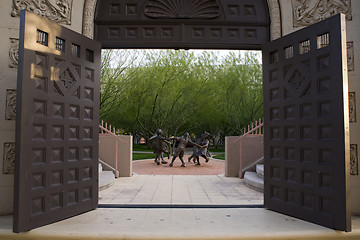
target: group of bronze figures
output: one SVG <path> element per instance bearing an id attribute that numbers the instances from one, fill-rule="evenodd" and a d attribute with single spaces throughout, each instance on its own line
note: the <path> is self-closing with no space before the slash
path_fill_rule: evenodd
<path id="1" fill-rule="evenodd" d="M 191 162 L 192 159 L 195 165 L 200 165 L 200 156 L 204 158 L 206 163 L 209 161 L 210 153 L 209 155 L 208 149 L 210 141 L 209 140 L 211 136 L 209 133 L 205 132 L 197 139 L 195 143 L 190 140 L 190 136 L 188 132 L 186 132 L 180 137 L 176 137 L 166 138 L 162 137 L 162 129 L 157 129 L 154 136 L 149 139 L 152 143 L 156 156 L 154 161 L 158 165 L 160 165 L 160 160 L 162 164 L 167 164 L 167 161 L 164 160 L 163 155 L 164 154 L 168 155 L 168 159 L 170 159 L 170 151 L 168 146 L 170 146 L 170 141 L 174 141 L 178 142 L 177 146 L 175 149 L 173 157 L 169 167 L 172 167 L 174 162 L 178 156 L 182 163 L 181 167 L 185 167 L 185 163 L 183 159 L 185 152 L 186 147 L 188 144 L 193 146 L 193 151 L 192 155 L 188 158 L 188 162 Z"/>

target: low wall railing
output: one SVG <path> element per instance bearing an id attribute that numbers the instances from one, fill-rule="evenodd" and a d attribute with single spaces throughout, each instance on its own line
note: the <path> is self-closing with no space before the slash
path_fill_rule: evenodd
<path id="1" fill-rule="evenodd" d="M 263 119 L 260 118 L 260 119 L 254 122 L 253 121 L 250 125 L 249 124 L 247 128 L 248 129 L 244 128 L 244 134 L 240 136 L 245 136 L 251 134 L 258 134 L 263 135 L 263 128 L 264 124 Z"/>
<path id="2" fill-rule="evenodd" d="M 115 166 L 111 166 L 111 165 L 102 160 L 100 161 L 114 172 L 116 178 L 120 177 L 119 176 L 118 161 L 118 142 L 122 142 L 126 144 L 128 144 L 127 142 L 122 140 L 117 137 L 116 133 L 116 129 L 106 123 L 103 122 L 105 121 L 101 121 L 101 123 L 99 126 L 100 135 L 108 135 L 112 136 L 115 140 L 116 141 L 115 148 Z"/>
<path id="3" fill-rule="evenodd" d="M 263 119 L 260 119 L 248 125 L 248 127 L 243 129 L 243 134 L 240 136 L 232 136 L 227 137 L 226 144 L 226 151 L 229 151 L 226 155 L 226 172 L 227 176 L 234 177 L 238 176 L 241 178 L 243 177 L 244 171 L 251 168 L 261 161 L 260 159 L 262 154 L 262 146 L 263 142 L 262 138 L 264 129 L 263 130 L 264 124 Z M 261 147 L 260 151 L 256 151 Z"/>

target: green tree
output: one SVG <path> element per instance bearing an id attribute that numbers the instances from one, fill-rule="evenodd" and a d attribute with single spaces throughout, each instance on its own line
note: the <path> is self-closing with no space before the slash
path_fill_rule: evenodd
<path id="1" fill-rule="evenodd" d="M 252 121 L 262 117 L 262 82 L 261 65 L 256 54 L 248 52 L 244 54 L 237 52 L 229 54 L 225 57 L 221 58 L 217 52 L 204 52 L 198 55 L 191 51 L 179 50 L 147 50 L 131 55 L 135 58 L 120 63 L 118 71 L 104 64 L 104 72 L 102 80 L 102 118 L 117 127 L 136 136 L 150 137 L 157 128 L 161 128 L 166 136 L 181 134 L 186 131 L 198 136 L 205 131 L 211 132 L 215 139 L 223 140 L 225 135 L 240 135 L 243 128 Z"/>
<path id="2" fill-rule="evenodd" d="M 132 87 L 131 78 L 132 73 L 133 74 L 134 70 L 133 66 L 140 55 L 139 51 L 117 50 L 102 50 L 101 74 L 101 78 L 100 91 L 101 95 L 100 100 L 100 118 L 105 120 L 107 116 L 117 109 L 123 104 L 126 99 L 126 92 Z"/>
<path id="3" fill-rule="evenodd" d="M 141 130 L 149 136 L 158 128 L 162 128 L 166 135 L 172 134 L 176 135 L 179 132 L 192 129 L 194 124 L 191 124 L 191 119 L 193 112 L 201 93 L 205 92 L 205 85 L 208 78 L 196 73 L 199 69 L 193 53 L 186 51 L 180 51 L 152 52 L 150 50 L 146 56 L 146 65 L 138 69 L 136 77 L 133 81 L 136 86 L 130 94 L 132 101 L 134 120 L 138 125 Z"/>
<path id="4" fill-rule="evenodd" d="M 262 68 L 255 54 L 247 51 L 245 54 L 237 53 L 231 53 L 225 60 L 222 66 L 222 70 L 218 69 L 216 79 L 219 91 L 217 95 L 221 98 L 217 101 L 218 105 L 218 108 L 222 109 L 224 114 L 224 122 L 227 129 L 223 129 L 226 134 L 238 135 L 242 134 L 242 129 L 250 123 L 262 117 L 263 113 L 262 104 L 263 106 L 262 91 Z"/>

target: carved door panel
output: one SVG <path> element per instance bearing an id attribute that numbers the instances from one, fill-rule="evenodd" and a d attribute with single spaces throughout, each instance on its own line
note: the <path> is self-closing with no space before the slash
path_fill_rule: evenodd
<path id="1" fill-rule="evenodd" d="M 265 120 L 264 139 L 265 147 L 264 151 L 265 159 L 265 193 L 264 203 L 266 208 L 335 229 L 350 231 L 351 227 L 349 197 L 349 140 L 348 105 L 348 87 L 347 76 L 345 15 L 338 15 L 276 40 L 265 45 L 263 49 L 264 116 Z"/>
<path id="2" fill-rule="evenodd" d="M 100 63 L 101 46 L 98 42 L 94 41 L 50 21 L 42 18 L 33 13 L 22 11 L 20 23 L 19 62 L 17 98 L 16 141 L 15 200 L 14 205 L 14 232 L 22 232 L 85 212 L 96 208 L 98 201 L 98 138 Z"/>

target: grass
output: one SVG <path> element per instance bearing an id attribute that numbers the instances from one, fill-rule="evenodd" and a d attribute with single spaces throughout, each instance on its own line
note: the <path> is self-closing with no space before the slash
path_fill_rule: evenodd
<path id="1" fill-rule="evenodd" d="M 133 161 L 137 160 L 150 159 L 155 159 L 156 155 L 153 153 L 133 153 Z M 213 158 L 221 160 L 225 160 L 225 154 L 217 154 L 219 155 L 214 155 Z"/>
<path id="2" fill-rule="evenodd" d="M 141 144 L 134 144 L 133 147 L 133 151 L 145 151 L 148 153 L 133 153 L 133 160 L 153 159 L 155 159 L 156 155 L 154 153 L 150 153 L 151 149 L 148 149 L 146 143 L 145 145 Z M 209 151 L 212 153 L 224 152 L 225 151 L 223 147 L 222 147 L 215 149 L 216 148 L 211 148 Z M 225 154 L 214 154 L 213 158 L 221 160 L 225 160 Z"/>
<path id="3" fill-rule="evenodd" d="M 133 151 L 150 151 L 152 150 L 148 149 L 146 144 L 133 144 Z"/>
<path id="4" fill-rule="evenodd" d="M 133 161 L 135 160 L 150 159 L 155 159 L 156 155 L 153 153 L 133 153 Z"/>
<path id="5" fill-rule="evenodd" d="M 212 152 L 225 152 L 225 149 L 222 147 L 218 147 L 220 148 L 210 148 L 209 151 Z"/>
<path id="6" fill-rule="evenodd" d="M 225 160 L 225 154 L 217 154 L 219 155 L 214 155 L 213 158 L 221 160 Z"/>
<path id="7" fill-rule="evenodd" d="M 148 149 L 147 145 L 145 144 L 133 144 L 133 151 L 151 151 L 151 149 Z M 211 152 L 225 152 L 225 150 L 223 146 L 222 146 L 218 148 L 212 148 L 212 147 L 208 150 Z"/>

